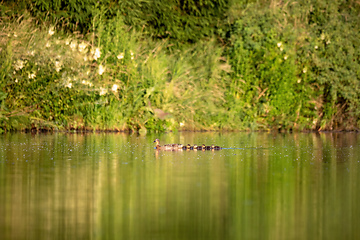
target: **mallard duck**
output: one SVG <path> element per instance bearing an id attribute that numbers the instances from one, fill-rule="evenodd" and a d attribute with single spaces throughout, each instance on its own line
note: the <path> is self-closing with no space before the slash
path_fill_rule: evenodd
<path id="1" fill-rule="evenodd" d="M 214 150 L 221 150 L 222 148 L 218 146 L 211 145 L 211 149 Z"/>
<path id="2" fill-rule="evenodd" d="M 182 145 L 180 144 L 166 144 L 162 146 L 160 145 L 160 141 L 159 139 L 155 139 L 154 142 L 156 143 L 156 147 L 155 147 L 156 149 L 169 150 L 176 150 L 182 148 Z"/>
<path id="3" fill-rule="evenodd" d="M 156 143 L 155 149 L 156 148 L 157 149 L 161 149 L 160 143 L 159 139 L 156 139 L 152 142 Z"/>

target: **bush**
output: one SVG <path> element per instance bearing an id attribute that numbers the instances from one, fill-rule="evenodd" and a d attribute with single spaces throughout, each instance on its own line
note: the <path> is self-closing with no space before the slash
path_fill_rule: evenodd
<path id="1" fill-rule="evenodd" d="M 249 5 L 246 12 L 233 24 L 230 40 L 231 44 L 227 51 L 233 71 L 231 75 L 232 81 L 229 87 L 228 98 L 230 111 L 234 111 L 233 117 L 243 119 L 247 122 L 256 122 L 258 127 L 263 128 L 292 129 L 293 128 L 322 130 L 336 128 L 354 128 L 359 118 L 358 110 L 359 102 L 359 51 L 359 21 L 356 15 L 350 15 L 344 5 L 336 2 L 329 7 L 319 2 L 325 9 L 301 2 L 289 6 L 285 4 L 280 6 L 266 9 L 259 9 L 254 5 Z"/>

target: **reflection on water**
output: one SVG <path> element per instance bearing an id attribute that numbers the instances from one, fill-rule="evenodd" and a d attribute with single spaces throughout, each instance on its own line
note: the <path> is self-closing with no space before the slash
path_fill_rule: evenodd
<path id="1" fill-rule="evenodd" d="M 19 133 L 0 135 L 0 239 L 294 239 L 359 239 L 360 209 L 360 160 L 359 133 L 288 134 L 250 133 L 186 133 L 142 136 L 121 134 L 60 134 L 32 135 Z M 158 137 L 163 142 L 175 142 L 195 144 L 215 144 L 225 147 L 241 149 L 226 149 L 219 151 L 183 151 L 175 152 L 154 150 L 153 140 Z"/>

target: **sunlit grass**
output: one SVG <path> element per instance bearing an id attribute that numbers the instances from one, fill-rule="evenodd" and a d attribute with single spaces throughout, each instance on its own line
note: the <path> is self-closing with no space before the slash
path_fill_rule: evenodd
<path id="1" fill-rule="evenodd" d="M 3 104 L 7 110 L 3 115 L 3 121 L 10 123 L 9 118 L 14 110 L 20 113 L 15 116 L 23 118 L 24 123 L 10 126 L 5 124 L 7 130 L 16 129 L 26 129 L 31 125 L 36 128 L 44 128 L 45 124 L 51 128 L 64 128 L 116 130 L 134 130 L 145 129 L 157 131 L 176 130 L 219 129 L 218 119 L 212 119 L 221 111 L 221 105 L 224 101 L 224 81 L 220 66 L 221 51 L 212 43 L 200 43 L 183 52 L 168 53 L 167 42 L 158 43 L 150 41 L 143 41 L 138 33 L 129 31 L 119 18 L 105 24 L 101 22 L 94 22 L 94 32 L 85 36 L 74 34 L 65 34 L 51 26 L 38 27 L 30 16 L 24 15 L 14 21 L 3 19 L 2 24 L 4 31 L 0 40 L 2 52 L 9 52 L 6 56 L 2 54 L 2 61 L 8 61 L 6 68 L 1 69 L 7 96 Z"/>

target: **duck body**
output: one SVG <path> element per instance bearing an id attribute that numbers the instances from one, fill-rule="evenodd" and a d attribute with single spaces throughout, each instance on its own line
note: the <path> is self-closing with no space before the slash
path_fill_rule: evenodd
<path id="1" fill-rule="evenodd" d="M 156 143 L 156 144 L 155 148 L 159 150 L 175 150 L 182 149 L 182 145 L 180 144 L 166 144 L 161 146 L 160 144 L 160 140 L 155 138 L 154 143 Z"/>

